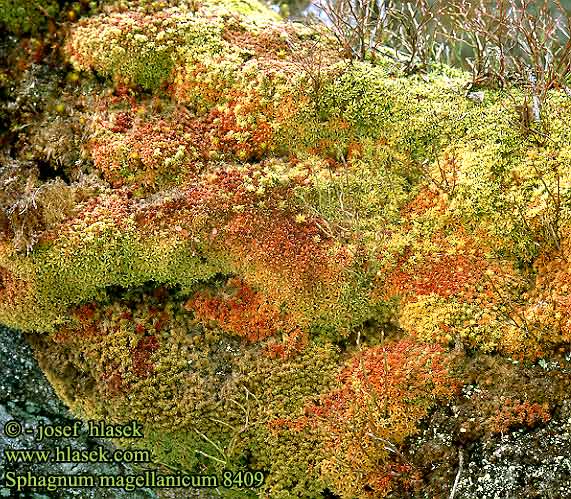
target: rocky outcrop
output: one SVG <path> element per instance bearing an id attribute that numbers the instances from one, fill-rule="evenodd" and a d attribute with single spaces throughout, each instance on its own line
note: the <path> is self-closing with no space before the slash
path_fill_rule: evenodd
<path id="1" fill-rule="evenodd" d="M 69 445 L 76 451 L 91 451 L 100 445 L 106 445 L 103 441 L 90 438 L 84 434 L 72 439 L 64 438 L 52 438 L 38 443 L 36 431 L 41 425 L 72 425 L 75 420 L 66 407 L 57 396 L 38 366 L 31 349 L 22 336 L 16 332 L 0 327 L 0 359 L 2 367 L 2 374 L 0 380 L 0 427 L 3 428 L 9 421 L 18 421 L 23 427 L 34 429 L 34 434 L 30 435 L 25 432 L 14 438 L 7 437 L 5 430 L 0 435 L 0 446 L 3 484 L 0 493 L 4 497 L 18 497 L 23 496 L 35 498 L 46 497 L 45 491 L 39 490 L 35 493 L 31 490 L 19 492 L 4 486 L 6 473 L 13 472 L 21 476 L 29 472 L 35 475 L 69 475 L 96 474 L 125 475 L 133 472 L 131 465 L 99 463 L 74 463 L 52 462 L 39 464 L 8 462 L 4 452 L 17 449 L 42 449 L 54 452 L 57 447 L 63 448 Z M 128 492 L 120 489 L 106 490 L 102 489 L 68 488 L 63 487 L 51 492 L 49 497 L 82 497 L 105 498 L 126 497 L 149 498 L 156 497 L 151 490 L 140 490 Z"/>

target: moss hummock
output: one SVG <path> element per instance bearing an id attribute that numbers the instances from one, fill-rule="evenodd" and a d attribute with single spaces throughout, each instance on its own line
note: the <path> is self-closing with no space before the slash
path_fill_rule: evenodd
<path id="1" fill-rule="evenodd" d="M 378 497 L 415 489 L 423 475 L 401 452 L 433 409 L 456 397 L 467 355 L 486 353 L 532 362 L 569 347 L 571 316 L 568 280 L 571 135 L 569 101 L 562 90 L 550 90 L 541 125 L 522 126 L 515 106 L 523 95 L 488 89 L 481 103 L 466 97 L 467 75 L 441 66 L 421 75 L 404 76 L 388 55 L 366 62 L 346 61 L 327 32 L 286 22 L 254 0 L 239 1 L 109 3 L 69 26 L 62 41 L 61 86 L 39 86 L 41 92 L 56 92 L 58 103 L 41 107 L 38 120 L 18 131 L 19 152 L 0 176 L 2 186 L 17 186 L 18 193 L 0 195 L 0 323 L 28 332 L 42 367 L 61 397 L 80 417 L 121 421 L 136 419 L 149 428 L 143 444 L 156 451 L 157 463 L 173 471 L 198 472 L 253 468 L 267 472 L 259 498 L 322 497 L 326 488 L 344 498 Z M 21 88 L 32 70 L 29 52 L 17 70 Z M 545 407 L 533 401 L 520 407 L 548 417 Z M 251 497 L 255 492 L 243 490 L 236 496 Z"/>

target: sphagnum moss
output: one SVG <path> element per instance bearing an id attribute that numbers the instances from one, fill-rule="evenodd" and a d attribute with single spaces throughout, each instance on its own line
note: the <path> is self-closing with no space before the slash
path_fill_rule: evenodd
<path id="1" fill-rule="evenodd" d="M 123 421 L 136 417 L 149 428 L 144 444 L 155 451 L 161 464 L 182 471 L 260 468 L 268 473 L 259 498 L 321 497 L 326 487 L 343 497 L 378 497 L 414 486 L 417 471 L 378 446 L 379 437 L 400 449 L 434 405 L 453 396 L 453 353 L 433 344 L 535 359 L 569 343 L 568 238 L 571 142 L 567 101 L 562 91 L 551 91 L 544 107 L 549 141 L 519 127 L 511 96 L 489 90 L 480 103 L 466 97 L 467 75 L 443 66 L 425 75 L 404 76 L 387 55 L 373 62 L 345 62 L 327 35 L 284 22 L 259 2 L 239 1 L 108 4 L 101 12 L 71 25 L 61 46 L 75 77 L 67 80 L 56 129 L 71 120 L 66 144 L 81 144 L 81 150 L 62 158 L 67 176 L 64 187 L 69 203 L 45 211 L 34 183 L 13 183 L 30 198 L 28 220 L 36 220 L 28 253 L 20 247 L 16 197 L 1 197 L 0 322 L 29 332 L 42 366 L 63 399 L 82 417 Z M 398 403 L 372 410 L 389 388 L 398 392 Z M 74 177 L 81 168 L 98 180 L 91 190 Z M 308 67 L 299 55 L 320 49 L 325 57 Z M 364 433 L 376 450 L 374 456 L 361 447 Z M 409 361 L 414 384 L 401 379 Z M 367 453 L 367 477 L 356 461 Z M 346 417 L 339 424 L 332 415 L 334 407 Z M 38 123 L 51 123 L 49 106 Z"/>

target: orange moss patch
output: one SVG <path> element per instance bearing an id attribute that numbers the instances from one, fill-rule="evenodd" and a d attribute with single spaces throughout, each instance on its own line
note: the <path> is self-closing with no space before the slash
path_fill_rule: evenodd
<path id="1" fill-rule="evenodd" d="M 539 423 L 545 423 L 552 419 L 547 404 L 530 403 L 529 401 L 523 401 L 507 399 L 505 400 L 500 400 L 495 414 L 487 420 L 487 427 L 491 433 L 499 433 L 503 434 L 514 428 L 523 426 L 529 428 L 533 428 Z"/>
<path id="2" fill-rule="evenodd" d="M 152 374 L 154 369 L 152 362 L 150 362 L 150 357 L 152 353 L 159 349 L 159 341 L 155 335 L 149 336 L 142 336 L 135 347 L 131 349 L 132 367 L 134 374 L 140 378 L 145 378 Z"/>
<path id="3" fill-rule="evenodd" d="M 188 117 L 182 113 L 178 113 L 168 118 L 157 118 L 146 120 L 134 117 L 131 112 L 123 111 L 107 115 L 95 125 L 96 137 L 89 142 L 88 148 L 92 156 L 95 166 L 116 188 L 126 184 L 137 184 L 152 188 L 164 182 L 183 181 L 193 170 L 193 163 L 199 155 L 195 145 L 199 145 L 197 134 L 191 133 Z"/>
<path id="4" fill-rule="evenodd" d="M 406 270 L 408 255 L 401 257 L 398 262 L 395 269 L 387 278 L 384 291 L 388 299 L 396 295 L 417 296 L 421 295 L 436 294 L 443 297 L 449 297 L 455 295 L 473 295 L 474 286 L 482 279 L 482 274 L 485 269 L 486 262 L 469 256 L 463 255 L 434 254 L 425 257 L 421 264 L 410 270 Z"/>
<path id="5" fill-rule="evenodd" d="M 415 253 L 412 248 L 407 248 L 404 254 L 399 257 L 395 265 L 386 275 L 380 276 L 377 287 L 386 300 L 396 296 L 406 297 L 410 302 L 419 296 L 434 294 L 445 298 L 454 297 L 461 302 L 467 302 L 479 297 L 491 298 L 493 294 L 493 286 L 487 276 L 491 272 L 494 276 L 508 274 L 498 263 L 486 260 L 484 251 L 475 239 L 466 234 L 462 227 L 454 225 L 453 240 L 440 230 L 434 233 L 430 240 L 431 247 L 439 249 L 430 251 L 422 250 Z M 475 290 L 478 284 L 484 288 L 480 293 Z"/>
<path id="6" fill-rule="evenodd" d="M 534 264 L 537 275 L 534 288 L 525 297 L 528 303 L 522 311 L 526 319 L 537 327 L 549 332 L 542 337 L 542 342 L 547 342 L 553 346 L 568 346 L 571 342 L 571 254 L 569 241 L 564 241 L 559 252 L 540 255 Z"/>
<path id="7" fill-rule="evenodd" d="M 263 291 L 272 303 L 286 306 L 291 319 L 304 330 L 311 321 L 322 314 L 334 315 L 340 313 L 339 300 L 348 279 L 346 272 L 352 262 L 352 258 L 343 248 L 333 249 L 330 242 L 325 240 L 315 220 L 296 222 L 294 215 L 285 211 L 273 210 L 253 210 L 235 215 L 219 230 L 213 230 L 211 242 L 217 254 L 250 283 Z"/>
<path id="8" fill-rule="evenodd" d="M 274 112 L 271 104 L 264 106 L 260 103 L 262 97 L 254 93 L 247 94 L 242 92 L 231 91 L 229 101 L 223 110 L 215 108 L 210 112 L 207 123 L 211 126 L 209 135 L 212 147 L 217 152 L 230 153 L 242 161 L 260 160 L 272 147 L 272 128 L 270 124 L 270 118 Z"/>
<path id="9" fill-rule="evenodd" d="M 299 353 L 304 350 L 309 343 L 309 336 L 306 330 L 293 326 L 288 332 L 284 334 L 281 342 L 274 341 L 269 343 L 264 350 L 264 354 L 273 359 L 279 358 L 284 359 L 295 357 Z"/>
<path id="10" fill-rule="evenodd" d="M 23 296 L 26 296 L 29 291 L 29 285 L 22 279 L 20 279 L 7 269 L 0 267 L 0 303 L 6 304 L 10 306 L 14 306 L 21 300 Z"/>
<path id="11" fill-rule="evenodd" d="M 113 100 L 100 101 L 101 113 L 91 126 L 95 137 L 86 144 L 96 167 L 114 187 L 130 185 L 154 188 L 170 183 L 180 185 L 190 178 L 202 161 L 216 160 L 223 158 L 244 161 L 260 160 L 273 150 L 273 131 L 269 121 L 274 112 L 272 103 L 261 105 L 262 99 L 255 91 L 247 93 L 229 89 L 224 95 L 228 102 L 223 106 L 212 108 L 206 115 L 198 116 L 183 108 L 156 118 L 141 118 L 154 103 L 138 104 L 130 103 L 128 110 L 113 111 L 109 109 Z M 124 105 L 125 98 L 117 97 Z"/>
<path id="12" fill-rule="evenodd" d="M 211 70 L 203 62 L 195 62 L 191 67 L 182 67 L 177 70 L 179 74 L 174 83 L 169 86 L 169 91 L 175 100 L 182 102 L 190 102 L 195 98 L 199 97 L 207 107 L 211 107 L 222 100 L 227 90 L 228 82 L 221 77 L 216 77 L 211 74 Z M 208 76 L 208 81 L 205 81 L 206 75 Z"/>
<path id="13" fill-rule="evenodd" d="M 399 447 L 407 437 L 417 432 L 417 424 L 438 400 L 450 398 L 456 392 L 456 383 L 449 372 L 451 363 L 440 346 L 417 343 L 411 340 L 404 340 L 386 345 L 370 348 L 356 354 L 351 358 L 339 376 L 340 387 L 322 396 L 319 401 L 306 407 L 305 415 L 294 420 L 281 419 L 270 422 L 270 429 L 275 432 L 286 430 L 300 431 L 305 428 L 314 428 L 321 436 L 326 457 L 322 465 L 321 474 L 333 491 L 347 497 L 383 497 L 398 484 L 406 488 L 414 482 L 415 471 L 405 462 L 399 462 Z"/>
<path id="14" fill-rule="evenodd" d="M 224 289 L 216 295 L 205 292 L 198 292 L 189 300 L 185 304 L 185 309 L 193 312 L 199 321 L 216 321 L 224 331 L 239 335 L 252 342 L 262 340 L 275 334 L 284 324 L 283 316 L 274 305 L 270 304 L 262 294 L 255 291 L 240 279 L 234 278 L 228 281 Z"/>
<path id="15" fill-rule="evenodd" d="M 295 222 L 292 216 L 282 212 L 249 212 L 237 215 L 233 217 L 223 231 L 224 246 L 228 248 L 234 256 L 248 264 L 259 265 L 270 268 L 281 275 L 286 274 L 291 285 L 297 288 L 304 288 L 314 283 L 315 279 L 325 281 L 332 278 L 336 274 L 331 267 L 331 258 L 327 256 L 326 244 L 319 244 L 322 234 L 315 221 Z"/>
<path id="16" fill-rule="evenodd" d="M 421 190 L 417 196 L 401 208 L 401 213 L 404 218 L 413 218 L 423 214 L 429 210 L 437 207 L 440 213 L 444 213 L 446 210 L 446 204 L 437 190 L 426 187 Z"/>
<path id="17" fill-rule="evenodd" d="M 263 58 L 267 57 L 278 58 L 280 53 L 289 49 L 284 37 L 297 36 L 293 29 L 288 29 L 287 25 L 278 27 L 274 26 L 264 27 L 257 35 L 241 27 L 239 23 L 233 23 L 231 21 L 225 24 L 225 28 L 222 37 L 233 46 L 253 51 L 257 58 Z"/>
<path id="18" fill-rule="evenodd" d="M 117 364 L 106 371 L 102 373 L 101 378 L 102 384 L 105 388 L 109 395 L 112 397 L 118 396 L 124 393 L 125 389 L 123 377 Z"/>

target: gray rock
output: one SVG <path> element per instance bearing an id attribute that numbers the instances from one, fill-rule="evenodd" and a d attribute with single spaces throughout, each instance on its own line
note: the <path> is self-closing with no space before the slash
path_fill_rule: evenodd
<path id="1" fill-rule="evenodd" d="M 83 431 L 78 438 L 57 438 L 36 442 L 34 434 L 28 434 L 24 431 L 16 438 L 10 438 L 5 435 L 4 426 L 7 422 L 14 420 L 19 422 L 23 429 L 37 429 L 39 425 L 59 425 L 72 424 L 75 420 L 64 405 L 57 397 L 49 383 L 35 362 L 32 350 L 27 344 L 21 334 L 0 327 L 0 364 L 2 368 L 0 376 L 0 469 L 2 473 L 0 485 L 0 497 L 28 497 L 38 499 L 47 497 L 62 498 L 92 498 L 96 499 L 119 498 L 149 499 L 158 497 L 153 491 L 143 489 L 127 492 L 118 488 L 106 489 L 66 488 L 53 491 L 39 490 L 19 491 L 5 487 L 5 474 L 12 471 L 18 474 L 53 475 L 104 474 L 121 475 L 134 474 L 138 473 L 132 466 L 119 463 L 73 463 L 51 462 L 39 464 L 23 463 L 7 463 L 5 451 L 13 449 L 42 449 L 54 451 L 56 447 L 70 446 L 75 450 L 93 450 L 102 445 L 111 451 L 112 447 L 108 442 L 90 438 Z"/>

